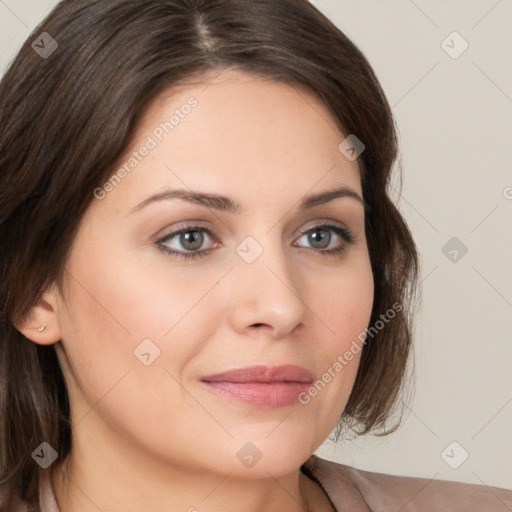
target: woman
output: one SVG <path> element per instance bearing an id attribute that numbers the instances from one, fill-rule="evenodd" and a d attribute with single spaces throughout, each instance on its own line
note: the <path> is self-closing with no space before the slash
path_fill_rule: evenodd
<path id="1" fill-rule="evenodd" d="M 409 229 L 385 190 L 398 149 L 392 114 L 376 77 L 362 53 L 320 12 L 303 0 L 64 0 L 53 10 L 23 47 L 0 83 L 1 277 L 2 308 L 0 350 L 1 391 L 1 510 L 46 512 L 105 511 L 299 511 L 464 510 L 499 511 L 512 506 L 512 492 L 499 488 L 374 473 L 322 460 L 312 455 L 335 426 L 339 435 L 358 426 L 360 434 L 385 428 L 403 385 L 412 334 L 413 299 L 418 283 L 418 255 Z"/>

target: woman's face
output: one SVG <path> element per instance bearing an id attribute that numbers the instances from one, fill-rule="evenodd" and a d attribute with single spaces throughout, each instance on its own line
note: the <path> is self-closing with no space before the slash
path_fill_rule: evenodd
<path id="1" fill-rule="evenodd" d="M 68 261 L 64 297 L 53 296 L 61 343 L 55 345 L 70 393 L 76 448 L 143 464 L 144 457 L 162 464 L 254 478 L 283 475 L 297 469 L 332 431 L 348 400 L 360 359 L 358 335 L 368 326 L 373 302 L 373 279 L 365 236 L 363 203 L 348 195 L 300 207 L 306 197 L 344 187 L 362 197 L 358 165 L 338 149 L 345 136 L 336 127 L 326 108 L 314 96 L 287 85 L 233 72 L 226 73 L 205 88 L 206 83 L 166 91 L 155 100 L 140 123 L 133 143 L 116 170 L 117 177 L 99 190 L 82 222 Z M 311 373 L 313 383 L 284 382 L 284 374 L 273 375 L 278 383 L 257 383 L 253 373 L 244 374 L 251 383 L 235 383 L 232 376 L 204 383 L 207 376 L 256 365 L 270 367 L 295 364 Z M 228 198 L 198 202 L 176 197 L 147 198 L 177 189 Z M 348 231 L 354 240 L 349 242 L 337 228 Z M 236 202 L 240 209 L 232 212 L 227 203 Z M 319 379 L 315 392 L 306 392 Z"/>

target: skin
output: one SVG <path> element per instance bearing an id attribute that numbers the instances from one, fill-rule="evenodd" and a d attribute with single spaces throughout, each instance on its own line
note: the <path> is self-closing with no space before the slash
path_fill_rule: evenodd
<path id="1" fill-rule="evenodd" d="M 349 197 L 339 198 L 302 212 L 297 207 L 304 195 L 345 186 L 363 196 L 357 161 L 350 161 L 337 149 L 344 137 L 324 105 L 312 94 L 289 85 L 230 70 L 208 85 L 197 83 L 164 91 L 150 106 L 141 121 L 126 157 L 141 146 L 155 128 L 193 95 L 199 103 L 103 200 L 95 199 L 83 217 L 66 268 L 65 294 L 51 286 L 33 309 L 29 322 L 16 326 L 36 344 L 54 344 L 68 387 L 71 405 L 73 448 L 68 464 L 70 482 L 60 470 L 52 481 L 61 512 L 115 511 L 272 511 L 333 510 L 320 487 L 300 472 L 300 465 L 328 438 L 347 402 L 359 365 L 360 352 L 310 402 L 271 409 L 239 402 L 206 389 L 200 380 L 203 376 L 245 366 L 295 364 L 310 370 L 318 380 L 369 324 L 374 287 L 365 234 L 363 204 Z M 141 201 L 165 189 L 180 187 L 225 195 L 241 203 L 243 214 L 216 211 L 177 199 L 154 202 L 133 213 L 128 213 Z M 215 234 L 212 239 L 206 232 L 199 250 L 208 251 L 204 257 L 187 260 L 161 253 L 155 242 L 186 224 L 208 227 Z M 332 230 L 328 248 L 298 231 L 320 227 L 326 220 L 350 230 L 355 240 L 350 245 Z M 148 337 L 160 349 L 160 355 L 147 367 L 132 352 Z M 235 248 L 249 235 L 264 249 L 252 264 L 241 258 Z M 236 453 L 250 441 L 263 455 L 255 465 L 246 468 Z M 164 243 L 170 249 L 187 252 L 178 235 Z M 346 245 L 344 253 L 328 257 L 321 251 Z"/>

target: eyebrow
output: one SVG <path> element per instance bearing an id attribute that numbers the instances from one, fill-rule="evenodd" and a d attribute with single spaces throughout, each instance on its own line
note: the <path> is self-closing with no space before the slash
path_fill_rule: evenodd
<path id="1" fill-rule="evenodd" d="M 141 209 L 149 204 L 159 201 L 165 200 L 169 200 L 177 198 L 205 207 L 219 211 L 237 214 L 242 212 L 242 206 L 236 201 L 225 196 L 197 191 L 180 189 L 162 191 L 149 197 L 130 210 L 130 214 Z M 366 202 L 357 192 L 350 188 L 344 186 L 337 188 L 306 196 L 300 201 L 299 210 L 305 210 L 326 203 L 338 198 L 351 198 L 356 200 L 366 208 Z"/>

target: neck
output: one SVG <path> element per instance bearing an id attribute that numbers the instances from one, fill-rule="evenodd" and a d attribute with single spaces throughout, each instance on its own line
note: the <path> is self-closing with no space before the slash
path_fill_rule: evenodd
<path id="1" fill-rule="evenodd" d="M 133 452 L 116 450 L 112 452 L 96 449 L 87 450 L 74 442 L 74 448 L 66 463 L 56 470 L 52 485 L 60 512 L 95 512 L 99 510 L 148 511 L 211 512 L 221 510 L 225 512 L 268 512 L 278 510 L 286 510 L 290 512 L 321 512 L 333 510 L 321 488 L 298 469 L 292 473 L 278 477 L 244 478 L 237 478 L 230 472 L 223 474 L 178 464 L 143 461 L 142 457 L 136 457 Z"/>

